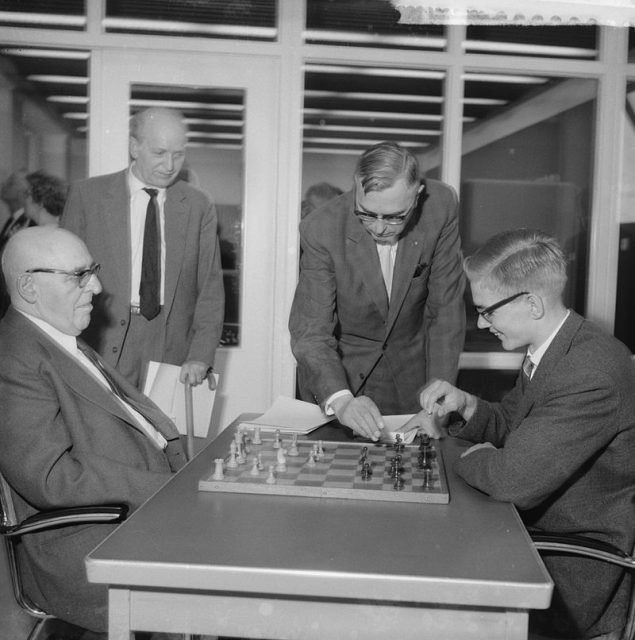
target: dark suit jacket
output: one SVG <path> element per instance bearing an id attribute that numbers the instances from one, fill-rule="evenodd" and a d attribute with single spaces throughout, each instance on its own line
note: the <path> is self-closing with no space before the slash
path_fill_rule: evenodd
<path id="1" fill-rule="evenodd" d="M 346 389 L 370 396 L 384 414 L 418 411 L 418 391 L 429 378 L 438 377 L 453 380 L 456 376 L 459 356 L 464 342 L 465 318 L 463 298 L 464 288 L 457 215 L 458 202 L 454 190 L 440 182 L 429 180 L 426 185 L 426 196 L 400 240 L 395 265 L 391 298 L 388 302 L 375 243 L 354 213 L 354 191 L 346 193 L 311 213 L 300 224 L 302 253 L 300 274 L 289 320 L 292 350 L 297 360 L 301 397 L 321 404 L 335 391 Z"/>
<path id="2" fill-rule="evenodd" d="M 165 206 L 165 231 L 166 253 L 164 310 L 153 322 L 164 323 L 152 358 L 178 365 L 191 359 L 212 364 L 221 337 L 224 312 L 224 295 L 215 206 L 203 192 L 179 180 L 167 188 Z M 83 337 L 109 362 L 116 367 L 123 349 L 137 349 L 138 345 L 127 343 L 126 338 L 130 317 L 131 261 L 130 236 L 130 199 L 126 171 L 90 178 L 71 187 L 60 225 L 77 234 L 85 242 L 94 259 L 103 266 L 99 275 L 104 291 L 96 298 L 91 324 Z"/>
<path id="3" fill-rule="evenodd" d="M 176 427 L 155 405 L 115 371 L 110 371 L 137 409 L 148 418 L 170 443 L 164 453 L 155 446 L 110 392 L 32 322 L 11 307 L 0 323 L 0 430 L 2 445 L 0 449 L 0 470 L 13 490 L 17 514 L 20 519 L 51 508 L 110 503 L 124 503 L 134 510 L 165 483 L 185 460 Z M 83 558 L 114 529 L 114 525 L 96 524 L 65 527 L 26 536 L 21 543 L 27 593 L 44 609 L 66 620 L 94 630 L 106 629 L 106 591 L 102 586 L 87 584 Z"/>
<path id="4" fill-rule="evenodd" d="M 467 482 L 497 499 L 514 502 L 527 526 L 536 530 L 581 534 L 609 542 L 630 553 L 635 542 L 635 373 L 629 352 L 624 345 L 572 311 L 569 317 L 546 352 L 525 392 L 519 383 L 498 405 L 479 401 L 474 417 L 455 435 L 476 442 L 490 441 L 498 448 L 477 450 L 459 461 L 457 471 Z M 593 636 L 612 631 L 622 623 L 629 590 L 623 572 L 597 561 L 551 556 L 545 560 L 556 585 L 552 608 L 553 618 L 550 624 L 577 637 Z"/>

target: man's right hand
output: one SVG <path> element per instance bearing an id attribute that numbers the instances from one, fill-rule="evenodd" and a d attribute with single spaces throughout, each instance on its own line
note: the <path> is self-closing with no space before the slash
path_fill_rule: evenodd
<path id="1" fill-rule="evenodd" d="M 358 434 L 371 440 L 376 441 L 380 438 L 384 423 L 379 410 L 375 404 L 370 398 L 365 396 L 354 397 L 347 395 L 335 399 L 331 405 L 336 417 L 340 423 L 352 429 Z"/>

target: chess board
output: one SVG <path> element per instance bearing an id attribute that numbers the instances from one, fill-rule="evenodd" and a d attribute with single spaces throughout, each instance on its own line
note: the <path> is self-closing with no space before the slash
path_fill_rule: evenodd
<path id="1" fill-rule="evenodd" d="M 278 451 L 275 447 L 273 433 L 263 434 L 261 444 L 254 444 L 246 437 L 245 461 L 232 468 L 227 468 L 228 456 L 222 465 L 223 479 L 214 479 L 214 469 L 210 469 L 199 482 L 199 490 L 210 491 L 295 496 L 306 496 L 445 504 L 450 501 L 442 455 L 432 440 L 427 450 L 428 470 L 419 468 L 420 444 L 416 441 L 409 445 L 402 445 L 398 451 L 393 444 L 321 441 L 323 455 L 311 464 L 309 458 L 316 441 L 297 439 L 298 456 L 289 455 L 291 436 L 285 433 L 281 441 L 282 448 L 287 451 L 284 471 L 273 471 L 278 461 Z M 392 460 L 398 455 L 402 456 L 399 463 L 401 481 L 398 488 L 391 474 Z M 362 466 L 360 462 L 363 447 L 367 447 L 365 460 L 370 463 L 372 474 L 366 479 L 362 479 Z M 254 476 L 253 459 L 259 455 L 262 462 L 260 471 Z"/>

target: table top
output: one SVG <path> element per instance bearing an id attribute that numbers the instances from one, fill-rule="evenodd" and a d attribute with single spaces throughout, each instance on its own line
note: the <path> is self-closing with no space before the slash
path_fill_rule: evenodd
<path id="1" fill-rule="evenodd" d="M 424 504 L 327 498 L 254 495 L 198 491 L 198 481 L 213 471 L 213 459 L 225 456 L 237 423 L 252 416 L 243 415 L 214 440 L 89 555 L 86 561 L 89 581 L 113 585 L 162 588 L 172 590 L 232 591 L 252 595 L 274 594 L 336 599 L 364 599 L 408 603 L 525 608 L 548 608 L 554 586 L 513 505 L 497 502 L 467 485 L 452 472 L 453 462 L 467 444 L 450 437 L 439 442 L 444 458 L 450 495 L 450 504 Z M 333 440 L 345 438 L 344 430 L 328 424 L 310 435 L 314 439 Z"/>

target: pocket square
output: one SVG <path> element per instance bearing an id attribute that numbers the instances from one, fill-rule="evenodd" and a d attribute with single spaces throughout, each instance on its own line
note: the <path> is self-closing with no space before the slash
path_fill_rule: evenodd
<path id="1" fill-rule="evenodd" d="M 415 278 L 421 275 L 422 272 L 428 267 L 428 263 L 419 263 L 416 268 L 413 277 Z"/>

